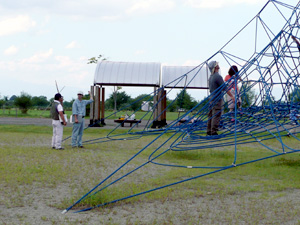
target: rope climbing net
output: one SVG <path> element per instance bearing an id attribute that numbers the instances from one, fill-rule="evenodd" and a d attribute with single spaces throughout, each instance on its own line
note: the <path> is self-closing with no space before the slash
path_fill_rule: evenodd
<path id="1" fill-rule="evenodd" d="M 152 135 L 153 139 L 125 162 L 72 205 L 62 212 L 65 213 L 84 200 L 98 194 L 142 168 L 151 164 L 169 167 L 179 167 L 191 169 L 199 169 L 198 175 L 170 183 L 159 187 L 153 188 L 107 202 L 103 202 L 77 212 L 85 211 L 164 188 L 242 165 L 286 154 L 299 152 L 300 149 L 290 145 L 287 136 L 299 142 L 300 91 L 299 86 L 300 45 L 299 34 L 300 2 L 290 5 L 291 1 L 285 1 L 269 0 L 259 13 L 216 53 L 191 71 L 171 82 L 173 88 L 169 88 L 166 94 L 161 94 L 164 87 L 142 98 L 146 101 L 152 100 L 153 96 L 160 96 L 152 108 L 156 108 L 166 95 L 173 91 L 180 82 L 185 81 L 184 90 L 188 89 L 191 81 L 196 78 L 199 71 L 206 70 L 210 61 L 214 60 L 219 62 L 222 69 L 236 64 L 240 69 L 237 74 L 193 108 L 179 116 L 178 119 L 159 129 L 150 129 L 151 125 L 160 115 L 153 119 L 154 110 L 146 113 L 144 117 L 150 118 L 144 129 L 138 131 L 134 129 L 137 124 L 132 126 L 126 133 L 116 132 L 121 124 L 104 137 L 86 141 L 85 144 L 95 144 L 117 140 L 132 140 Z M 167 163 L 160 159 L 167 153 L 213 149 L 222 150 L 226 147 L 233 147 L 232 162 L 227 165 L 183 165 L 179 163 Z M 234 84 L 235 88 L 235 103 L 224 101 L 223 108 L 226 109 L 230 103 L 235 105 L 232 111 L 224 111 L 221 118 L 218 135 L 206 136 L 207 121 L 214 118 L 207 115 L 215 104 L 226 97 L 226 92 L 230 90 Z M 239 157 L 238 146 L 250 143 L 258 143 L 267 154 L 261 157 L 248 161 L 243 160 Z M 150 151 L 147 160 L 139 165 L 135 164 L 128 169 L 128 165 L 139 155 L 149 149 L 155 149 Z M 152 147 L 163 137 L 162 144 L 157 147 Z M 247 46 L 253 46 L 252 51 L 245 47 L 245 41 Z M 168 110 L 177 99 L 164 109 Z M 127 170 L 120 173 L 126 166 Z M 248 36 L 253 33 L 253 39 Z M 272 139 L 272 145 L 267 141 Z M 241 101 L 241 107 L 237 104 Z M 184 123 L 178 123 L 184 119 Z"/>

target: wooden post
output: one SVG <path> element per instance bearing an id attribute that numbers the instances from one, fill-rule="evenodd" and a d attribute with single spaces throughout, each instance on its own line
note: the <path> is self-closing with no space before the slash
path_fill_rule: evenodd
<path id="1" fill-rule="evenodd" d="M 163 93 L 163 89 L 160 88 L 158 93 L 157 94 L 158 104 L 157 109 L 157 113 L 158 117 L 157 119 L 159 123 L 162 121 L 162 108 L 163 100 L 162 102 Z"/>
<path id="2" fill-rule="evenodd" d="M 162 88 L 161 88 L 158 94 L 158 115 L 159 115 L 157 120 L 157 124 L 159 127 L 163 127 L 163 126 L 167 125 L 166 120 L 166 110 L 165 112 L 166 106 L 166 91 Z"/>
<path id="3" fill-rule="evenodd" d="M 105 125 L 105 120 L 104 122 L 105 114 L 105 89 L 106 88 L 102 87 L 101 100 L 101 115 L 100 120 L 101 118 L 101 124 Z"/>
<path id="4" fill-rule="evenodd" d="M 90 104 L 90 125 L 94 124 L 94 117 L 95 119 L 94 114 L 95 116 L 94 112 L 94 109 L 95 101 L 94 102 Z M 90 93 L 91 97 L 92 95 L 94 100 L 95 100 L 94 89 L 94 86 L 91 86 Z"/>
<path id="5" fill-rule="evenodd" d="M 151 128 L 161 127 L 166 125 L 166 112 L 163 112 L 166 107 L 166 97 L 165 95 L 166 93 L 163 88 L 159 89 L 158 93 L 157 91 L 157 87 L 154 87 L 154 92 L 155 94 L 153 98 L 154 106 L 155 106 L 153 110 L 154 110 L 153 117 L 153 126 L 152 124 Z"/>
<path id="6" fill-rule="evenodd" d="M 101 88 L 103 87 L 98 87 L 98 103 L 97 107 L 98 105 L 97 114 L 97 120 L 100 120 L 100 114 L 101 100 Z"/>
<path id="7" fill-rule="evenodd" d="M 95 104 L 94 111 L 94 119 L 95 121 L 99 120 L 99 94 L 100 96 L 99 86 L 96 86 L 95 94 L 95 98 L 94 100 Z"/>
<path id="8" fill-rule="evenodd" d="M 153 110 L 152 108 L 153 112 L 153 122 L 151 128 L 156 128 L 157 124 L 157 104 L 156 106 L 157 102 L 157 98 L 156 87 L 154 87 L 154 91 L 153 102 Z"/>
<path id="9" fill-rule="evenodd" d="M 167 93 L 164 89 L 163 94 L 164 95 L 163 102 L 163 108 L 164 112 L 163 115 L 163 119 L 166 123 L 166 115 L 167 101 Z"/>
<path id="10" fill-rule="evenodd" d="M 156 106 L 157 102 L 157 96 L 156 89 L 157 91 L 156 87 L 154 87 L 154 91 L 153 102 L 154 110 L 153 108 L 154 111 L 153 116 L 153 120 L 157 120 L 157 104 Z"/>

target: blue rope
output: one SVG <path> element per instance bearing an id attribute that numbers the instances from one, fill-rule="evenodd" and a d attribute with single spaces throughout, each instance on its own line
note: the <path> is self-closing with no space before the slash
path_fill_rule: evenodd
<path id="1" fill-rule="evenodd" d="M 155 191 L 172 186 L 189 181 L 202 177 L 210 175 L 229 169 L 244 165 L 272 158 L 283 155 L 283 154 L 287 154 L 291 153 L 300 152 L 300 150 L 291 152 L 283 153 L 282 153 L 254 160 L 238 164 L 234 165 L 232 165 L 210 172 L 206 173 L 196 176 L 179 181 L 155 188 L 142 192 L 118 199 L 91 207 L 81 210 L 74 212 L 77 213 L 87 211 L 104 206 L 115 203 L 121 201 L 131 198 L 146 194 L 151 192 Z"/>

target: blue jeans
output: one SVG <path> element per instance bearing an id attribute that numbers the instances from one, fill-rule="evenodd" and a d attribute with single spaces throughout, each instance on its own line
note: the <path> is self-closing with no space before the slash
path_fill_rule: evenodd
<path id="1" fill-rule="evenodd" d="M 72 136 L 72 147 L 81 146 L 82 146 L 82 138 L 84 127 L 84 119 L 82 119 L 82 121 L 78 123 L 73 123 Z"/>

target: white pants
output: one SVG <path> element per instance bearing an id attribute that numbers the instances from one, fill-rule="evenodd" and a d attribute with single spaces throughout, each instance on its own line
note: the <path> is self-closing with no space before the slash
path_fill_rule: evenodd
<path id="1" fill-rule="evenodd" d="M 56 148 L 57 149 L 61 148 L 63 135 L 63 126 L 59 120 L 52 120 L 53 132 L 52 143 L 52 147 Z"/>

